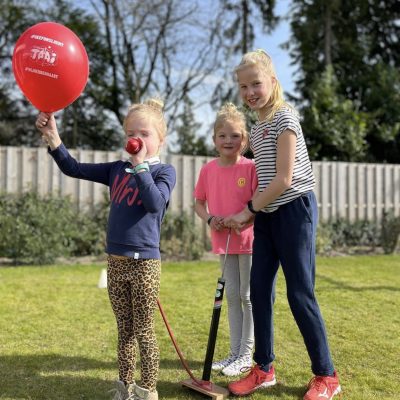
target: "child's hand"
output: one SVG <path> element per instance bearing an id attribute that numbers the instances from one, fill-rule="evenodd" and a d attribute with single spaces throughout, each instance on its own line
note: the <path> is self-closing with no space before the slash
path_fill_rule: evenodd
<path id="1" fill-rule="evenodd" d="M 213 229 L 219 231 L 225 228 L 223 221 L 224 220 L 223 217 L 218 216 L 214 216 L 211 220 L 210 225 L 211 229 Z"/>
<path id="2" fill-rule="evenodd" d="M 140 150 L 136 153 L 131 155 L 131 156 L 130 160 L 132 165 L 135 166 L 144 162 L 145 158 L 147 154 L 147 148 L 145 142 L 145 141 L 140 138 L 136 138 L 141 141 L 141 146 Z"/>
<path id="3" fill-rule="evenodd" d="M 224 218 L 223 223 L 225 228 L 233 230 L 237 235 L 240 235 L 241 233 L 242 227 L 241 227 L 236 226 L 232 221 L 232 217 L 233 219 L 234 215 L 230 215 L 230 216 Z"/>
<path id="4" fill-rule="evenodd" d="M 241 230 L 244 227 L 251 221 L 253 217 L 252 213 L 245 208 L 243 211 L 237 214 L 225 218 L 223 222 L 226 227 L 233 228 L 237 232 Z"/>
<path id="5" fill-rule="evenodd" d="M 36 126 L 42 134 L 42 138 L 50 147 L 53 150 L 58 147 L 61 143 L 61 139 L 60 139 L 55 119 L 53 113 L 47 114 L 49 113 L 40 112 L 36 120 Z"/>

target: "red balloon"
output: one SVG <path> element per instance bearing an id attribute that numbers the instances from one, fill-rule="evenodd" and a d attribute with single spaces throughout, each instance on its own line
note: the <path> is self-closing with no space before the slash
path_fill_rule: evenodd
<path id="1" fill-rule="evenodd" d="M 125 149 L 128 153 L 133 154 L 135 154 L 139 152 L 142 147 L 142 143 L 140 139 L 136 138 L 130 138 L 127 142 Z"/>
<path id="2" fill-rule="evenodd" d="M 45 112 L 52 112 L 63 109 L 77 99 L 85 87 L 88 79 L 89 71 L 89 65 L 87 53 L 80 39 L 68 28 L 60 24 L 52 22 L 43 22 L 35 25 L 26 30 L 19 38 L 16 43 L 13 54 L 12 63 L 15 78 L 21 90 L 31 103 L 39 110 Z"/>

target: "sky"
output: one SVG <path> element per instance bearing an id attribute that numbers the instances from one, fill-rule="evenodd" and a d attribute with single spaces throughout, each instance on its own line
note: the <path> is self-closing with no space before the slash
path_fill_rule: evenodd
<path id="1" fill-rule="evenodd" d="M 265 34 L 259 29 L 256 33 L 256 39 L 254 45 L 254 49 L 260 48 L 265 50 L 272 58 L 278 78 L 284 91 L 288 93 L 295 93 L 295 87 L 294 83 L 296 67 L 291 65 L 291 60 L 288 51 L 281 48 L 279 46 L 290 39 L 290 26 L 287 18 L 283 18 L 273 32 L 269 35 Z M 213 124 L 216 112 L 211 106 L 206 105 L 198 109 L 195 112 L 197 119 L 203 124 L 199 133 L 201 135 L 211 136 L 210 128 Z M 288 16 L 291 0 L 280 0 L 276 2 L 276 14 L 281 17 Z M 212 143 L 211 139 L 207 142 Z"/>
<path id="2" fill-rule="evenodd" d="M 279 46 L 290 38 L 290 27 L 288 21 L 283 18 L 277 27 L 271 35 L 265 35 L 259 29 L 258 31 L 255 43 L 255 48 L 262 48 L 268 52 L 273 59 L 279 79 L 285 92 L 294 92 L 294 79 L 295 67 L 291 66 L 288 51 L 280 48 Z M 277 15 L 283 17 L 288 16 L 290 6 L 293 0 L 280 0 L 276 2 L 276 7 L 275 11 Z M 75 2 L 81 6 L 90 8 L 90 0 L 76 0 Z"/>
<path id="3" fill-rule="evenodd" d="M 290 27 L 286 17 L 288 16 L 290 7 L 292 0 L 280 0 L 276 2 L 276 7 L 275 11 L 278 16 L 283 17 L 271 35 L 267 35 L 262 32 L 261 26 L 256 32 L 256 38 L 254 48 L 263 48 L 272 57 L 279 80 L 283 88 L 284 92 L 290 93 L 294 93 L 295 67 L 290 65 L 291 61 L 287 50 L 280 48 L 280 45 L 289 40 L 290 36 Z M 214 122 L 216 111 L 207 104 L 195 110 L 196 119 L 203 124 L 198 134 L 209 134 L 210 128 Z M 79 0 L 80 5 L 90 8 L 90 0 Z M 206 84 L 203 88 L 208 95 L 208 90 L 214 90 Z M 204 99 L 205 92 L 197 94 L 200 98 Z"/>
<path id="4" fill-rule="evenodd" d="M 280 48 L 281 44 L 289 40 L 290 36 L 290 26 L 287 20 L 283 18 L 277 27 L 271 35 L 262 34 L 257 37 L 255 44 L 256 48 L 261 48 L 267 51 L 267 53 L 271 56 L 274 63 L 279 80 L 285 92 L 293 93 L 294 91 L 295 67 L 290 65 L 291 60 L 290 60 L 288 51 Z M 282 17 L 288 16 L 291 0 L 281 0 L 276 2 L 276 14 Z"/>

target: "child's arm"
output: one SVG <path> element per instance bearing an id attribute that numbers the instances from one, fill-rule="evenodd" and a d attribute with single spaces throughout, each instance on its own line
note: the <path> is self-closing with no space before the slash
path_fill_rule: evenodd
<path id="1" fill-rule="evenodd" d="M 36 126 L 42 134 L 42 138 L 46 141 L 49 146 L 51 150 L 55 150 L 56 148 L 60 146 L 61 142 L 56 123 L 55 118 L 53 113 L 46 113 L 40 112 L 37 118 L 36 122 Z"/>
<path id="2" fill-rule="evenodd" d="M 42 134 L 42 138 L 46 141 L 51 150 L 50 155 L 52 156 L 62 172 L 66 175 L 74 178 L 83 179 L 108 185 L 109 183 L 109 175 L 112 163 L 81 163 L 71 156 L 68 151 L 62 143 L 57 127 L 54 115 L 52 112 L 51 114 L 40 112 L 36 121 L 36 126 Z"/>
<path id="3" fill-rule="evenodd" d="M 284 192 L 291 187 L 296 151 L 296 134 L 290 130 L 286 130 L 278 137 L 277 146 L 276 175 L 267 187 L 261 192 L 256 193 L 253 197 L 253 207 L 256 211 L 260 210 L 277 199 Z"/>
<path id="4" fill-rule="evenodd" d="M 215 230 L 219 230 L 223 228 L 223 218 L 218 216 L 214 216 L 208 213 L 207 204 L 206 206 L 206 201 L 197 199 L 195 201 L 195 211 L 198 216 L 203 220 L 208 223 L 208 221 L 210 218 L 209 227 Z"/>
<path id="5" fill-rule="evenodd" d="M 161 172 L 157 174 L 154 179 L 150 172 L 141 172 L 134 175 L 139 189 L 142 202 L 147 212 L 156 213 L 167 206 L 173 189 L 176 183 L 176 172 L 173 166 L 165 164 Z"/>
<path id="6" fill-rule="evenodd" d="M 276 175 L 265 189 L 261 192 L 256 192 L 252 199 L 253 207 L 254 211 L 259 211 L 274 201 L 291 186 L 296 150 L 296 135 L 292 130 L 287 130 L 278 136 L 277 145 Z M 236 227 L 240 228 L 249 221 L 253 214 L 246 206 L 242 211 L 226 221 L 231 227 Z"/>

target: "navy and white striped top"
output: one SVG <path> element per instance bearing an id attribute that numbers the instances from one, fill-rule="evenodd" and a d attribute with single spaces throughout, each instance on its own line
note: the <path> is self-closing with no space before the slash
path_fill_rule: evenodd
<path id="1" fill-rule="evenodd" d="M 297 136 L 295 160 L 291 187 L 284 192 L 274 201 L 266 206 L 262 211 L 267 212 L 275 211 L 278 207 L 291 201 L 314 188 L 315 180 L 302 130 L 297 112 L 289 107 L 285 106 L 277 111 L 272 121 L 259 121 L 252 128 L 250 134 L 250 143 L 255 159 L 256 168 L 259 184 L 259 191 L 263 191 L 276 175 L 277 141 L 280 134 L 286 130 L 292 130 Z"/>

